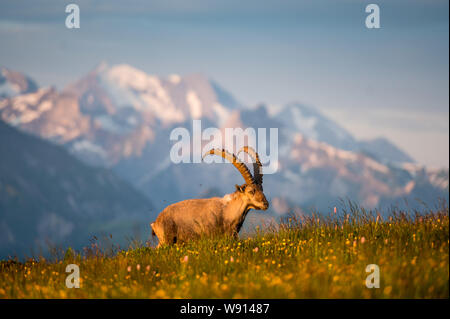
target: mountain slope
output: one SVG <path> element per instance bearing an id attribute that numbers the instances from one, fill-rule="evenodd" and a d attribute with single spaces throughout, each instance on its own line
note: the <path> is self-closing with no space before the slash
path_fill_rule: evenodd
<path id="1" fill-rule="evenodd" d="M 385 163 L 412 163 L 415 161 L 411 157 L 402 150 L 387 139 L 383 137 L 376 138 L 371 140 L 358 141 L 353 135 L 338 124 L 319 112 L 318 110 L 300 103 L 293 102 L 285 105 L 274 112 L 274 118 L 283 124 L 286 134 L 291 137 L 298 133 L 300 133 L 306 137 L 317 141 L 324 142 L 336 148 L 357 152 L 363 152 L 375 158 L 379 161 Z M 269 107 L 264 105 L 261 107 Z"/>
<path id="2" fill-rule="evenodd" d="M 372 155 L 379 160 L 383 162 L 400 163 L 414 163 L 415 161 L 407 154 L 388 140 L 385 138 L 381 137 L 370 140 L 360 141 L 359 146 L 360 150 Z"/>
<path id="3" fill-rule="evenodd" d="M 299 103 L 288 103 L 279 110 L 274 116 L 278 120 L 283 124 L 287 135 L 293 137 L 296 133 L 300 133 L 311 139 L 324 142 L 338 148 L 346 150 L 357 150 L 357 141 L 352 135 L 343 128 L 322 114 L 317 110 Z"/>
<path id="4" fill-rule="evenodd" d="M 0 98 L 6 98 L 15 96 L 21 94 L 35 92 L 38 87 L 36 83 L 33 80 L 19 72 L 13 71 L 3 67 L 0 67 Z"/>
<path id="5" fill-rule="evenodd" d="M 41 248 L 45 251 L 48 241 L 61 245 L 70 245 L 76 249 L 88 244 L 91 235 L 112 234 L 115 240 L 123 243 L 123 234 L 132 235 L 132 226 L 138 222 L 146 223 L 154 220 L 155 214 L 149 201 L 143 196 L 108 170 L 89 167 L 74 158 L 64 149 L 32 136 L 19 132 L 0 120 L 0 256 L 4 257 L 8 254 L 29 254 L 33 248 L 36 253 Z"/>

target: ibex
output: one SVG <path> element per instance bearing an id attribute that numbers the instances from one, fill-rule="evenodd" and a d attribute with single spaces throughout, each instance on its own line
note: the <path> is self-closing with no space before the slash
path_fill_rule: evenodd
<path id="1" fill-rule="evenodd" d="M 258 155 L 252 148 L 245 146 L 238 153 L 244 151 L 253 159 L 254 177 L 245 164 L 238 159 L 235 155 L 228 152 L 226 150 L 212 149 L 203 155 L 203 159 L 208 155 L 218 155 L 229 161 L 238 169 L 245 181 L 243 185 L 236 185 L 236 191 L 221 198 L 217 197 L 202 199 L 191 199 L 182 201 L 168 206 L 160 213 L 155 222 L 150 224 L 152 230 L 152 234 L 157 236 L 159 240 L 159 246 L 179 242 L 184 242 L 202 236 L 212 236 L 216 234 L 221 234 L 230 235 L 236 238 L 250 209 L 265 210 L 270 206 L 263 192 L 262 179 L 263 175 L 261 170 L 262 166 Z"/>

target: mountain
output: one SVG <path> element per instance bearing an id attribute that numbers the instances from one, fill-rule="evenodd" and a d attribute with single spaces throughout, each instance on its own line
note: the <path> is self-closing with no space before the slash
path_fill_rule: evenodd
<path id="1" fill-rule="evenodd" d="M 1 118 L 8 123 L 19 128 L 24 131 L 35 134 L 57 143 L 63 144 L 73 140 L 89 132 L 91 123 L 89 118 L 81 113 L 78 102 L 75 96 L 64 92 L 60 93 L 53 88 L 41 88 L 34 92 L 22 94 L 9 99 L 0 100 L 0 106 Z"/>
<path id="2" fill-rule="evenodd" d="M 133 110 L 140 115 L 145 115 L 142 120 L 147 123 L 157 123 L 163 125 L 169 125 L 173 123 L 179 123 L 192 118 L 208 118 L 212 121 L 219 121 L 231 109 L 239 108 L 240 104 L 228 93 L 217 84 L 202 74 L 191 74 L 183 77 L 173 74 L 165 78 L 149 75 L 129 65 L 118 65 L 110 66 L 102 63 L 90 73 L 65 89 L 65 93 L 72 93 L 78 98 L 82 112 L 93 116 L 110 115 L 119 113 L 125 109 Z M 123 118 L 118 118 L 116 125 L 112 125 L 127 131 L 127 127 L 122 127 Z M 124 118 L 129 125 L 135 124 L 136 120 L 129 115 Z"/>
<path id="3" fill-rule="evenodd" d="M 48 243 L 64 247 L 70 246 L 77 249 L 90 244 L 89 239 L 94 235 L 99 237 L 112 234 L 114 243 L 125 243 L 125 235 L 132 236 L 134 229 L 143 227 L 148 231 L 147 223 L 154 220 L 156 216 L 148 199 L 136 191 L 132 186 L 118 178 L 110 170 L 89 167 L 76 159 L 61 147 L 22 132 L 0 121 L 0 257 L 4 258 L 8 255 L 24 256 L 47 252 Z"/>
<path id="4" fill-rule="evenodd" d="M 383 206 L 388 207 L 393 204 L 402 206 L 402 201 L 409 199 L 411 208 L 417 207 L 416 196 L 425 202 L 436 203 L 439 198 L 448 198 L 448 172 L 442 171 L 440 176 L 442 180 L 435 178 L 437 182 L 433 184 L 432 180 L 423 168 L 416 171 L 403 169 L 393 165 L 380 163 L 372 157 L 360 152 L 353 152 L 336 148 L 326 143 L 308 139 L 301 134 L 297 134 L 291 147 L 289 155 L 281 164 L 284 168 L 283 172 L 286 182 L 273 185 L 274 189 L 284 187 L 282 193 L 290 195 L 285 197 L 294 202 L 301 201 L 305 206 L 318 207 L 317 202 L 323 210 L 335 206 L 337 198 L 354 200 L 365 207 L 372 208 Z M 297 193 L 289 193 L 288 188 L 284 184 L 296 189 Z M 417 191 L 420 187 L 427 189 L 427 192 Z"/>
<path id="5" fill-rule="evenodd" d="M 349 198 L 370 208 L 386 205 L 413 196 L 419 188 L 424 192 L 427 201 L 431 203 L 441 196 L 447 197 L 445 184 L 448 179 L 448 171 L 435 174 L 412 163 L 413 159 L 389 141 L 382 138 L 370 141 L 360 141 L 338 124 L 314 108 L 295 102 L 278 107 L 262 104 L 255 107 L 246 107 L 215 82 L 201 74 L 161 77 L 148 74 L 128 65 L 107 65 L 103 62 L 88 74 L 59 92 L 51 88 L 41 88 L 34 92 L 0 100 L 0 115 L 2 119 L 22 130 L 35 134 L 62 145 L 79 159 L 91 165 L 109 168 L 150 198 L 158 210 L 173 202 L 206 194 L 212 189 L 221 194 L 232 192 L 235 184 L 243 180 L 231 165 L 196 163 L 172 164 L 169 155 L 174 142 L 169 139 L 174 128 L 186 128 L 192 134 L 193 120 L 201 119 L 202 128 L 215 127 L 223 133 L 226 128 L 278 128 L 279 169 L 277 173 L 265 176 L 265 188 L 267 196 L 294 206 L 327 209 L 341 198 Z M 287 205 L 280 205 L 277 213 L 286 210 Z M 202 147 L 209 141 L 202 140 Z"/>
<path id="6" fill-rule="evenodd" d="M 285 133 L 289 136 L 293 137 L 296 133 L 300 133 L 306 137 L 317 141 L 324 142 L 336 148 L 357 152 L 362 152 L 377 159 L 379 161 L 385 163 L 414 163 L 414 160 L 402 150 L 387 139 L 383 137 L 376 138 L 376 139 L 360 141 L 355 138 L 346 130 L 338 124 L 325 116 L 317 110 L 311 107 L 298 103 L 293 102 L 271 110 L 270 106 L 264 105 L 260 106 L 266 108 L 273 114 L 273 118 L 282 123 L 285 129 Z"/>
<path id="7" fill-rule="evenodd" d="M 0 98 L 6 98 L 15 96 L 21 94 L 35 92 L 38 87 L 36 83 L 33 80 L 19 72 L 10 70 L 4 67 L 0 67 Z"/>
<path id="8" fill-rule="evenodd" d="M 414 163 L 415 161 L 407 154 L 388 140 L 385 138 L 381 137 L 370 140 L 362 141 L 359 142 L 359 149 L 364 152 L 373 156 L 382 162 L 401 163 Z"/>
<path id="9" fill-rule="evenodd" d="M 296 132 L 308 137 L 308 138 L 326 143 L 341 149 L 354 151 L 358 149 L 358 143 L 352 135 L 336 123 L 324 116 L 317 110 L 311 107 L 298 103 L 289 103 L 278 109 L 274 114 L 274 118 L 280 121 L 284 126 L 286 134 L 291 137 L 295 136 Z"/>

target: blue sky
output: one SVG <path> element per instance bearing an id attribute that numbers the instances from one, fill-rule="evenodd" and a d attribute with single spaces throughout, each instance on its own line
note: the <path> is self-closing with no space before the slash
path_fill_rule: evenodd
<path id="1" fill-rule="evenodd" d="M 102 60 L 110 64 L 127 63 L 152 74 L 162 75 L 201 72 L 207 74 L 248 106 L 263 102 L 275 104 L 297 101 L 316 107 L 360 138 L 385 136 L 404 149 L 421 163 L 434 167 L 449 166 L 449 84 L 448 1 L 430 0 L 385 1 L 331 0 L 299 1 L 230 0 L 126 1 L 98 0 L 74 1 L 46 0 L 37 1 L 3 0 L 0 4 L 0 64 L 23 72 L 31 76 L 42 86 L 54 85 L 60 88 L 88 72 Z M 70 3 L 78 3 L 81 13 L 81 28 L 76 30 L 65 29 L 65 6 Z M 368 3 L 378 3 L 381 11 L 381 30 L 367 29 L 364 23 L 367 14 L 364 9 Z"/>

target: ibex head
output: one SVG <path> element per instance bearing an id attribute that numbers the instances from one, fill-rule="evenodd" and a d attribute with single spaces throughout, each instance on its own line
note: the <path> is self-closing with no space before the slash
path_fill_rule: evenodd
<path id="1" fill-rule="evenodd" d="M 268 210 L 269 204 L 264 194 L 262 189 L 259 185 L 253 184 L 247 185 L 249 184 L 243 184 L 242 186 L 236 185 L 237 192 L 244 202 L 248 203 L 247 207 L 260 210 Z"/>
<path id="2" fill-rule="evenodd" d="M 250 209 L 268 210 L 269 204 L 263 192 L 262 179 L 263 175 L 261 170 L 262 166 L 257 153 L 251 148 L 245 145 L 238 153 L 238 154 L 243 151 L 249 155 L 253 160 L 254 174 L 253 177 L 246 165 L 238 159 L 235 155 L 230 153 L 223 149 L 212 149 L 204 154 L 204 157 L 212 154 L 221 156 L 231 162 L 239 171 L 245 180 L 245 184 L 241 185 L 236 185 L 236 193 L 244 203 L 247 203 L 247 207 Z"/>

